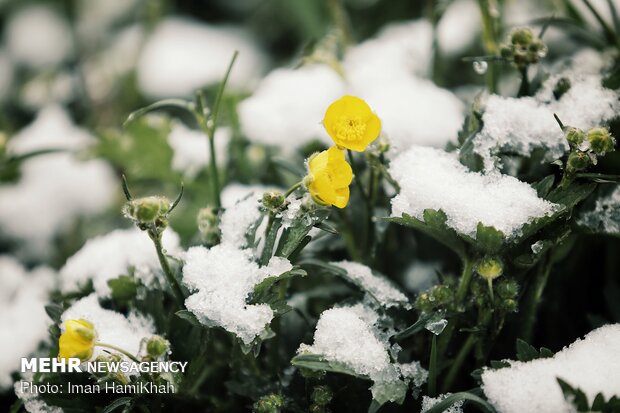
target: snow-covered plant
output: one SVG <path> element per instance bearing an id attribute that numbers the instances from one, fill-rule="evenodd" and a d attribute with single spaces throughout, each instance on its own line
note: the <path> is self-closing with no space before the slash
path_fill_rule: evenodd
<path id="1" fill-rule="evenodd" d="M 68 19 L 49 2 L 7 9 L 4 47 L 0 48 L 0 102 L 12 100 L 0 123 L 0 409 L 18 412 L 368 412 L 620 412 L 620 150 L 620 24 L 615 2 L 464 0 L 415 3 L 417 20 L 394 22 L 380 10 L 412 6 L 403 0 L 300 2 L 265 2 L 257 12 L 251 2 L 215 2 L 199 13 L 246 16 L 253 10 L 263 41 L 243 27 L 225 27 L 165 14 L 172 5 L 162 1 L 67 2 Z M 276 67 L 262 48 L 291 33 L 310 42 L 289 64 Z M 20 370 L 20 359 L 41 357 L 102 365 L 100 370 L 35 372 Z M 179 363 L 178 371 L 119 371 L 115 366 L 121 363 Z M 95 390 L 68 393 L 72 385 Z"/>

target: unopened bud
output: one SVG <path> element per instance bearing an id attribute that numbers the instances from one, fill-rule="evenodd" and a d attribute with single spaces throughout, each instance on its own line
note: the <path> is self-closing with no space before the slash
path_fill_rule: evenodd
<path id="1" fill-rule="evenodd" d="M 503 299 L 514 299 L 517 297 L 519 289 L 518 283 L 516 281 L 509 279 L 504 279 L 496 284 L 495 289 L 499 297 Z"/>
<path id="2" fill-rule="evenodd" d="M 534 38 L 534 35 L 531 29 L 527 27 L 517 28 L 513 30 L 510 34 L 510 40 L 513 45 L 526 46 L 530 44 Z"/>
<path id="3" fill-rule="evenodd" d="M 325 406 L 329 404 L 332 399 L 333 395 L 331 390 L 328 386 L 320 385 L 315 387 L 312 393 L 311 397 L 314 404 L 321 406 Z"/>
<path id="4" fill-rule="evenodd" d="M 492 280 L 497 278 L 501 276 L 503 272 L 503 264 L 501 260 L 496 258 L 487 257 L 478 261 L 475 267 L 476 272 L 483 278 L 487 280 Z"/>
<path id="5" fill-rule="evenodd" d="M 209 245 L 214 245 L 218 243 L 220 237 L 219 222 L 219 217 L 215 209 L 206 207 L 199 210 L 197 217 L 197 226 L 205 241 Z"/>
<path id="6" fill-rule="evenodd" d="M 283 207 L 285 203 L 285 199 L 284 194 L 278 191 L 268 191 L 263 194 L 262 200 L 262 204 L 267 210 L 277 212 Z"/>
<path id="7" fill-rule="evenodd" d="M 132 219 L 138 223 L 145 224 L 154 223 L 159 219 L 165 219 L 168 212 L 169 212 L 171 204 L 167 198 L 159 196 L 151 196 L 128 201 L 122 211 L 128 218 Z"/>
<path id="8" fill-rule="evenodd" d="M 587 137 L 590 145 L 590 149 L 597 155 L 605 155 L 605 153 L 613 151 L 615 146 L 615 140 L 607 128 L 598 127 L 588 130 Z"/>
<path id="9" fill-rule="evenodd" d="M 255 413 L 279 413 L 284 405 L 284 400 L 282 396 L 277 394 L 269 394 L 271 395 L 264 396 L 255 403 L 254 404 L 253 409 Z"/>
<path id="10" fill-rule="evenodd" d="M 158 335 L 154 335 L 147 340 L 146 345 L 146 351 L 148 355 L 154 359 L 157 359 L 167 354 L 170 348 L 170 343 L 164 338 Z"/>
<path id="11" fill-rule="evenodd" d="M 590 165 L 591 161 L 590 157 L 587 153 L 579 151 L 575 151 L 570 153 L 567 162 L 566 170 L 570 173 L 580 171 L 586 169 Z"/>
<path id="12" fill-rule="evenodd" d="M 586 135 L 584 131 L 578 128 L 572 127 L 566 127 L 564 133 L 565 133 L 565 137 L 569 144 L 573 148 L 578 148 L 582 145 L 586 138 Z"/>

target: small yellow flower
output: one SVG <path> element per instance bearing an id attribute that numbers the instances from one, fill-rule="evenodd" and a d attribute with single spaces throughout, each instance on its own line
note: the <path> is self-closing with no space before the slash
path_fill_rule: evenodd
<path id="1" fill-rule="evenodd" d="M 346 162 L 343 152 L 336 147 L 333 147 L 314 155 L 309 159 L 308 164 L 309 173 L 304 182 L 314 200 L 318 203 L 325 205 L 333 205 L 339 208 L 345 208 L 349 199 L 349 185 L 353 178 L 352 167 Z"/>
<path id="2" fill-rule="evenodd" d="M 75 358 L 79 358 L 82 360 L 88 360 L 92 355 L 96 339 L 96 332 L 92 323 L 82 319 L 77 320 L 67 320 L 64 324 L 65 330 L 60 337 L 59 342 L 59 352 L 58 356 L 60 359 Z"/>
<path id="3" fill-rule="evenodd" d="M 361 152 L 365 150 L 368 145 L 378 137 L 381 129 L 381 121 L 365 101 L 357 97 L 346 95 L 334 102 L 327 108 L 323 122 L 324 126 L 328 133 L 339 148 L 346 148 L 355 151 Z"/>

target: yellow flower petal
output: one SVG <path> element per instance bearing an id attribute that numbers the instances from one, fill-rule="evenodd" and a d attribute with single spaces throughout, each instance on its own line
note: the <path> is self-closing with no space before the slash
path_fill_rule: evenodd
<path id="1" fill-rule="evenodd" d="M 378 137 L 381 129 L 381 121 L 365 101 L 357 97 L 347 95 L 332 103 L 327 109 L 324 118 L 323 123 L 326 130 L 339 148 L 344 148 L 360 152 L 364 151 L 368 145 Z"/>
<path id="2" fill-rule="evenodd" d="M 59 339 L 59 352 L 58 357 L 62 359 L 78 357 L 83 360 L 87 360 L 91 357 L 96 339 L 96 332 L 92 323 L 81 319 L 79 320 L 67 320 L 64 324 L 65 330 L 61 335 Z"/>
<path id="3" fill-rule="evenodd" d="M 346 161 L 343 152 L 335 147 L 331 148 L 315 155 L 310 158 L 308 162 L 309 174 L 306 179 L 308 190 L 313 198 L 316 202 L 325 205 L 333 205 L 339 208 L 345 208 L 349 199 L 349 185 L 353 179 L 353 175 L 351 167 Z"/>

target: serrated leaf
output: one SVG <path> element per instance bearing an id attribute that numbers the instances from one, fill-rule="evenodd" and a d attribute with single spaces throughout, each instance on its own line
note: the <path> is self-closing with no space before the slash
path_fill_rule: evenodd
<path id="1" fill-rule="evenodd" d="M 539 354 L 537 350 L 532 346 L 523 340 L 518 338 L 516 341 L 516 355 L 518 360 L 524 362 L 530 361 L 539 358 Z"/>
<path id="2" fill-rule="evenodd" d="M 402 217 L 393 217 L 387 218 L 387 221 L 413 228 L 422 232 L 448 247 L 460 257 L 464 259 L 466 254 L 465 251 L 465 244 L 456 232 L 451 228 L 446 225 L 447 217 L 443 211 L 439 210 L 426 209 L 423 213 L 423 221 L 404 213 L 403 212 Z"/>
<path id="3" fill-rule="evenodd" d="M 574 388 L 566 382 L 560 378 L 556 378 L 557 381 L 564 395 L 564 398 L 576 408 L 578 412 L 587 412 L 590 410 L 586 394 L 578 388 Z"/>
<path id="4" fill-rule="evenodd" d="M 494 254 L 498 252 L 502 247 L 505 237 L 503 233 L 495 228 L 490 226 L 486 226 L 481 223 L 478 223 L 475 244 L 476 248 L 486 253 L 490 254 Z"/>

